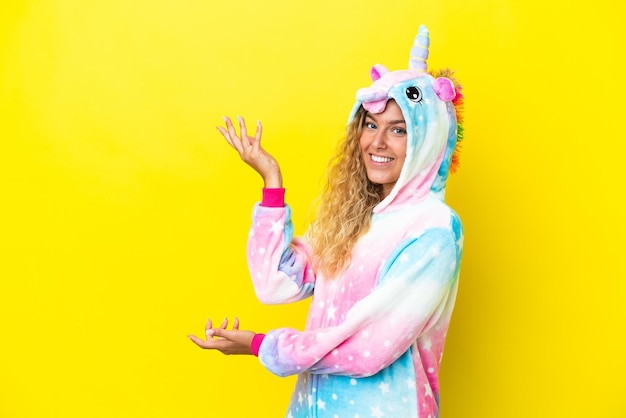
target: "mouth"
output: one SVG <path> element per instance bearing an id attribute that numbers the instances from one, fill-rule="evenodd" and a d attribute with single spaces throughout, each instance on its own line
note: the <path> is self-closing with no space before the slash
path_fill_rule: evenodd
<path id="1" fill-rule="evenodd" d="M 370 154 L 370 160 L 375 163 L 378 164 L 384 164 L 392 162 L 394 159 L 395 158 L 381 156 L 372 154 Z"/>

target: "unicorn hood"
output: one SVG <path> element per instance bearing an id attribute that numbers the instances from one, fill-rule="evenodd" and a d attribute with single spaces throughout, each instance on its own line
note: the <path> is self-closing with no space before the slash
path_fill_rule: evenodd
<path id="1" fill-rule="evenodd" d="M 451 77 L 451 72 L 446 70 L 436 74 L 427 72 L 427 61 L 429 50 L 429 33 L 426 27 L 421 25 L 410 52 L 409 69 L 405 70 L 389 71 L 383 65 L 377 64 L 371 70 L 372 86 L 357 90 L 356 101 L 349 118 L 351 122 L 360 106 L 364 107 L 369 113 L 376 114 L 384 111 L 388 100 L 393 99 L 401 109 L 407 128 L 407 141 L 406 158 L 399 177 L 390 194 L 373 209 L 376 214 L 422 201 L 429 193 L 433 193 L 443 200 L 448 172 L 454 171 L 458 156 L 454 154 L 458 143 L 462 138 L 462 129 L 459 125 L 462 96 L 459 85 Z"/>

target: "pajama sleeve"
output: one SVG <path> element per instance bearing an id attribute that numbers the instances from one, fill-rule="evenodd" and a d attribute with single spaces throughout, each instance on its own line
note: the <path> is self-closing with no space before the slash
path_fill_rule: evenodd
<path id="1" fill-rule="evenodd" d="M 311 267 L 309 247 L 301 240 L 293 237 L 293 225 L 291 219 L 291 208 L 287 205 L 274 205 L 270 207 L 257 204 L 253 211 L 253 223 L 249 234 L 247 246 L 247 261 L 257 298 L 263 303 L 276 304 L 294 302 L 308 297 L 312 294 L 315 280 L 315 276 Z"/>
<path id="2" fill-rule="evenodd" d="M 286 328 L 269 331 L 260 347 L 259 358 L 266 368 L 281 377 L 306 371 L 319 374 L 334 374 L 361 377 L 371 376 L 391 364 L 399 357 L 444 314 L 447 300 L 458 277 L 462 236 L 460 225 L 456 232 L 451 228 L 431 228 L 418 237 L 407 239 L 391 254 L 382 270 L 378 286 L 351 308 L 343 322 L 335 326 L 301 332 Z"/>

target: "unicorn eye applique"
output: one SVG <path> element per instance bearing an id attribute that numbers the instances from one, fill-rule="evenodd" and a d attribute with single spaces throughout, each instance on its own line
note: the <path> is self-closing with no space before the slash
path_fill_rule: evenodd
<path id="1" fill-rule="evenodd" d="M 418 103 L 422 100 L 423 96 L 421 90 L 414 86 L 412 86 L 407 88 L 405 92 L 408 99 L 412 101 L 413 102 Z"/>

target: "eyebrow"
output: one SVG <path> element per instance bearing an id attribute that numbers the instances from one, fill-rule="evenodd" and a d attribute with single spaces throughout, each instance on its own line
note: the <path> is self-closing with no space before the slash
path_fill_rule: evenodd
<path id="1" fill-rule="evenodd" d="M 393 120 L 386 122 L 390 125 L 397 124 L 406 124 L 405 120 L 403 119 L 401 120 Z M 366 119 L 368 117 L 372 119 L 376 122 L 378 122 L 378 121 L 371 113 L 367 113 L 366 115 Z"/>

